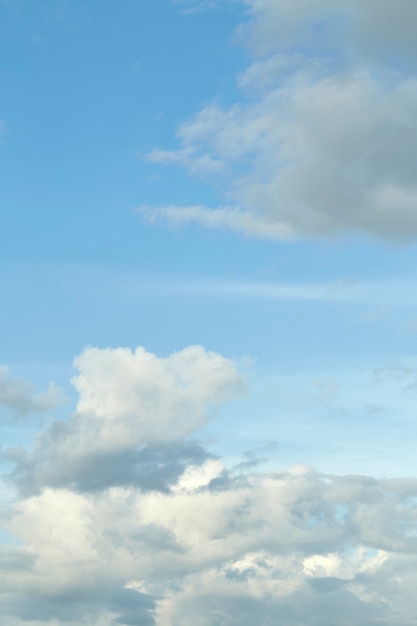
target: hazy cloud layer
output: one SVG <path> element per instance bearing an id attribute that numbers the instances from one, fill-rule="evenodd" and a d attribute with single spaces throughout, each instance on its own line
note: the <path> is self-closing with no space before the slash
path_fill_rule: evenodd
<path id="1" fill-rule="evenodd" d="M 145 351 L 88 349 L 74 361 L 79 370 L 73 381 L 79 393 L 77 412 L 67 422 L 56 422 L 38 437 L 31 452 L 7 451 L 17 468 L 10 478 L 20 494 L 14 502 L 0 506 L 0 524 L 10 537 L 0 545 L 0 620 L 10 626 L 79 624 L 156 626 L 275 625 L 282 622 L 290 626 L 410 626 L 415 623 L 414 589 L 417 583 L 417 479 L 411 478 L 378 480 L 372 477 L 326 475 L 300 465 L 281 472 L 235 474 L 205 449 L 188 438 L 210 405 L 219 405 L 240 391 L 243 384 L 234 364 L 222 356 L 195 346 L 161 359 Z M 375 371 L 377 378 L 414 379 L 414 369 Z M 158 418 L 158 436 L 153 424 Z"/>
<path id="2" fill-rule="evenodd" d="M 417 16 L 415 2 L 341 0 L 336 3 L 325 0 L 313 3 L 302 0 L 286 3 L 279 0 L 247 0 L 248 21 L 239 31 L 240 39 L 248 44 L 254 56 L 253 62 L 238 79 L 243 98 L 233 106 L 223 106 L 215 100 L 179 127 L 178 134 L 180 148 L 174 151 L 155 149 L 147 155 L 153 163 L 182 165 L 192 175 L 215 180 L 227 197 L 226 206 L 211 208 L 201 206 L 145 208 L 141 210 L 148 219 L 165 219 L 172 223 L 198 222 L 208 227 L 231 228 L 256 237 L 284 239 L 311 236 L 331 236 L 343 233 L 364 233 L 381 238 L 405 241 L 417 237 L 417 190 L 413 165 L 417 158 L 417 84 L 413 72 L 417 50 L 412 26 Z"/>

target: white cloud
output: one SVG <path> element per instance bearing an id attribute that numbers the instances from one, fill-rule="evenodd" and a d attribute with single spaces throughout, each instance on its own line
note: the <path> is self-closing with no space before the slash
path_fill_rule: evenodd
<path id="1" fill-rule="evenodd" d="M 382 480 L 364 476 L 322 474 L 300 465 L 285 471 L 231 476 L 222 460 L 213 458 L 185 437 L 202 422 L 207 406 L 223 402 L 241 388 L 241 381 L 231 360 L 194 346 L 161 359 L 145 351 L 87 349 L 75 361 L 79 373 L 73 381 L 80 396 L 76 415 L 67 422 L 57 422 L 37 438 L 27 469 L 40 480 L 35 488 L 0 508 L 0 523 L 12 538 L 0 546 L 0 621 L 15 626 L 50 623 L 59 626 L 78 624 L 164 626 L 263 625 L 320 626 L 392 626 L 413 624 L 417 561 L 417 480 L 413 478 Z M 142 471 L 160 471 L 163 464 L 170 477 L 161 489 L 134 472 L 140 454 Z M 93 479 L 109 469 L 115 480 L 99 480 L 94 489 L 80 489 L 77 476 L 89 471 Z M 408 381 L 416 372 L 409 366 L 376 373 L 378 381 L 386 377 Z M 122 465 L 131 466 L 133 481 L 118 481 L 116 475 Z M 51 475 L 61 477 L 53 487 Z M 185 438 L 179 451 L 177 437 Z M 181 468 L 173 463 L 179 455 Z"/>
<path id="2" fill-rule="evenodd" d="M 407 72 L 406 59 L 394 69 L 379 55 L 378 23 L 401 51 L 417 11 L 415 2 L 386 3 L 346 1 L 334 4 L 326 0 L 314 3 L 302 1 L 290 3 L 251 0 L 248 4 L 250 17 L 246 28 L 260 57 L 237 79 L 245 94 L 240 102 L 227 108 L 214 101 L 178 128 L 179 147 L 176 151 L 152 150 L 147 157 L 153 162 L 181 165 L 192 175 L 210 178 L 213 174 L 229 200 L 227 206 L 214 208 L 199 206 L 180 207 L 172 206 L 144 210 L 146 217 L 163 218 L 175 224 L 194 221 L 213 228 L 231 228 L 252 236 L 281 239 L 316 236 L 332 236 L 344 233 L 364 233 L 385 239 L 406 241 L 417 237 L 417 193 L 413 165 L 417 158 L 417 83 L 412 73 Z M 337 23 L 346 35 L 330 40 Z M 375 55 L 369 60 L 365 48 L 371 48 Z M 320 35 L 321 45 L 310 39 Z"/>
<path id="3" fill-rule="evenodd" d="M 415 281 L 400 279 L 396 280 L 362 281 L 348 278 L 330 282 L 315 283 L 259 281 L 208 280 L 203 277 L 198 280 L 184 281 L 163 285 L 164 288 L 177 294 L 232 298 L 249 298 L 279 300 L 298 300 L 332 302 L 341 302 L 354 305 L 361 304 L 378 305 L 380 308 L 360 318 L 360 323 L 376 321 L 382 317 L 386 309 L 417 306 L 417 285 Z"/>
<path id="4" fill-rule="evenodd" d="M 191 433 L 208 419 L 210 409 L 220 405 L 232 396 L 242 390 L 242 381 L 233 363 L 219 354 L 205 351 L 201 346 L 193 346 L 161 359 L 139 347 L 133 352 L 129 349 L 86 349 L 74 362 L 79 372 L 71 381 L 79 394 L 77 409 L 79 417 L 78 437 L 85 428 L 85 445 L 91 449 L 88 433 L 90 428 L 100 432 L 98 439 L 96 432 L 94 446 L 112 450 L 155 442 L 172 441 Z"/>
<path id="5" fill-rule="evenodd" d="M 172 489 L 173 493 L 182 492 L 193 491 L 205 486 L 209 485 L 212 480 L 219 478 L 225 469 L 223 463 L 217 459 L 215 460 L 210 460 L 200 466 L 195 466 L 191 465 L 187 467 L 183 474 L 179 478 L 178 482 Z"/>
<path id="6" fill-rule="evenodd" d="M 71 380 L 79 396 L 75 414 L 67 421 L 56 421 L 37 438 L 31 454 L 21 450 L 8 450 L 3 457 L 16 465 L 15 480 L 21 492 L 27 495 L 39 492 L 44 487 L 68 487 L 80 491 L 94 491 L 117 485 L 139 485 L 144 489 L 168 490 L 189 465 L 199 466 L 206 462 L 210 456 L 202 447 L 185 439 L 214 415 L 218 407 L 245 389 L 244 381 L 234 362 L 217 353 L 206 351 L 200 346 L 191 346 L 162 359 L 140 347 L 133 351 L 125 348 L 111 349 L 88 348 L 73 361 L 79 373 Z"/>
<path id="7" fill-rule="evenodd" d="M 190 222 L 197 222 L 209 228 L 229 228 L 233 230 L 237 230 L 256 237 L 273 239 L 278 238 L 293 238 L 293 233 L 289 227 L 283 223 L 271 224 L 264 223 L 249 212 L 243 212 L 234 207 L 228 207 L 213 209 L 209 209 L 202 206 L 184 206 L 182 207 L 170 205 L 172 206 L 154 208 L 148 207 L 142 207 L 138 210 L 148 221 L 155 222 L 161 219 L 166 220 L 170 225 L 177 226 Z"/>
<path id="8" fill-rule="evenodd" d="M 205 9 L 210 9 L 216 7 L 218 4 L 218 0 L 171 0 L 176 4 L 181 5 L 183 13 L 195 13 Z"/>
<path id="9" fill-rule="evenodd" d="M 241 484 L 231 482 L 220 490 L 188 490 L 169 494 L 143 493 L 135 488 L 107 490 L 94 496 L 76 495 L 67 490 L 50 490 L 16 504 L 5 524 L 25 546 L 11 548 L 15 559 L 14 570 L 4 562 L 0 574 L 5 601 L 0 612 L 13 606 L 16 616 L 24 614 L 22 607 L 32 605 L 34 619 L 56 619 L 57 626 L 78 615 L 79 623 L 98 623 L 106 614 L 121 615 L 118 624 L 140 623 L 187 626 L 212 626 L 216 623 L 253 625 L 257 615 L 260 624 L 272 624 L 282 621 L 291 626 L 361 624 L 413 624 L 413 591 L 416 580 L 415 500 L 417 493 L 416 480 L 378 481 L 370 478 L 322 476 L 306 469 L 277 474 L 253 475 Z M 130 621 L 132 597 L 137 599 L 137 622 Z M 120 593 L 118 604 L 109 597 L 109 590 Z M 131 595 L 123 596 L 122 589 L 130 589 Z M 67 602 L 71 602 L 71 614 L 67 614 Z M 33 559 L 30 567 L 22 557 Z"/>

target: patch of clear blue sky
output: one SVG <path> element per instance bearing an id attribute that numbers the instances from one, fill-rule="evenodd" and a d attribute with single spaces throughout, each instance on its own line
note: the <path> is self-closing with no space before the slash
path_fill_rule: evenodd
<path id="1" fill-rule="evenodd" d="M 383 303 L 319 301 L 184 291 L 184 283 L 211 281 L 320 284 L 342 281 L 416 280 L 416 246 L 396 248 L 363 239 L 290 243 L 250 240 L 231 232 L 209 231 L 194 225 L 178 231 L 142 223 L 134 208 L 144 205 L 216 204 L 221 200 L 216 189 L 190 178 L 178 168 L 163 168 L 146 162 L 142 156 L 153 147 L 176 148 L 175 132 L 178 125 L 214 98 L 230 103 L 239 98 L 235 78 L 248 62 L 244 48 L 233 42 L 233 34 L 242 14 L 238 3 L 221 3 L 218 9 L 185 14 L 169 0 L 67 0 L 14 0 L 0 3 L 0 117 L 9 129 L 0 141 L 0 203 L 2 218 L 0 233 L 0 331 L 1 361 L 43 388 L 51 377 L 64 386 L 69 382 L 72 358 L 86 346 L 143 346 L 162 355 L 196 342 L 228 356 L 257 358 L 256 370 L 267 377 L 292 372 L 314 377 L 316 373 L 389 364 L 416 353 L 412 305 L 392 302 L 398 294 L 386 289 Z M 245 406 L 247 429 L 257 412 L 265 415 L 264 433 L 276 414 L 286 421 L 294 418 L 279 411 L 275 395 L 262 384 Z M 294 430 L 287 432 L 287 451 L 296 447 Z M 232 429 L 240 422 L 232 407 L 228 416 Z M 308 411 L 293 422 L 300 431 Z M 304 453 L 309 441 L 301 441 L 299 448 Z"/>
<path id="2" fill-rule="evenodd" d="M 233 76 L 242 59 L 241 50 L 228 46 L 234 17 L 230 10 L 185 16 L 170 2 L 157 0 L 147 3 L 123 0 L 116 5 L 112 2 L 20 2 L 0 5 L 3 15 L 0 112 L 10 129 L 1 149 L 3 177 L 1 200 L 7 219 L 1 242 L 3 254 L 21 257 L 96 259 L 109 253 L 109 245 L 122 253 L 125 243 L 116 241 L 135 220 L 138 243 L 143 246 L 149 241 L 149 232 L 142 238 L 137 218 L 130 211 L 137 204 L 168 201 L 166 190 L 170 181 L 153 184 L 148 180 L 153 170 L 137 156 L 161 142 L 173 141 L 175 125 L 221 89 L 224 95 L 233 87 Z M 176 173 L 173 177 L 179 202 L 188 200 L 190 186 Z"/>

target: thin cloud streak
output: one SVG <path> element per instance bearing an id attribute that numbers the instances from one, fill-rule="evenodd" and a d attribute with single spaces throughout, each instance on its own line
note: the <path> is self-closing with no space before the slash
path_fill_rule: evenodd
<path id="1" fill-rule="evenodd" d="M 398 278 L 375 280 L 360 279 L 353 277 L 342 277 L 334 280 L 319 282 L 278 281 L 257 279 L 245 280 L 221 278 L 205 274 L 195 275 L 188 279 L 183 273 L 153 273 L 113 270 L 96 267 L 80 266 L 56 266 L 49 271 L 49 288 L 58 290 L 62 295 L 76 298 L 80 296 L 89 301 L 108 297 L 109 291 L 113 294 L 113 299 L 123 302 L 141 301 L 145 298 L 163 298 L 167 296 L 191 296 L 198 295 L 203 297 L 284 300 L 320 302 L 337 302 L 349 304 L 367 304 L 382 307 L 408 308 L 417 306 L 417 280 Z"/>
<path id="2" fill-rule="evenodd" d="M 417 305 L 417 283 L 413 281 L 376 281 L 362 282 L 349 279 L 332 282 L 321 283 L 249 282 L 196 279 L 191 281 L 168 283 L 164 287 L 172 292 L 185 295 L 196 294 L 209 297 L 230 297 L 289 300 L 330 301 L 349 303 L 383 304 L 387 306 L 400 307 L 411 307 Z"/>

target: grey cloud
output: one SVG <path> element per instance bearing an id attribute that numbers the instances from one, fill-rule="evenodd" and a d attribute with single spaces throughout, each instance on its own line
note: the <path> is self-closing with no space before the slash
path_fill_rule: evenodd
<path id="1" fill-rule="evenodd" d="M 300 70 L 285 81 L 279 81 L 257 100 L 249 99 L 229 109 L 214 104 L 208 106 L 182 127 L 180 141 L 198 160 L 205 156 L 211 160 L 227 162 L 229 171 L 225 179 L 225 190 L 234 201 L 234 205 L 211 209 L 200 206 L 147 208 L 143 210 L 147 219 L 165 219 L 172 223 L 198 222 L 210 228 L 229 228 L 262 238 L 288 239 L 306 236 L 332 236 L 344 233 L 364 232 L 381 238 L 406 241 L 417 236 L 417 189 L 411 164 L 416 161 L 417 129 L 415 114 L 417 107 L 417 84 L 414 80 L 381 81 L 365 71 L 338 73 Z"/>
<path id="2" fill-rule="evenodd" d="M 310 580 L 308 582 L 313 588 L 313 589 L 319 593 L 329 593 L 333 592 L 338 591 L 346 585 L 349 581 L 330 576 L 328 577 L 317 577 Z"/>
<path id="3" fill-rule="evenodd" d="M 213 456 L 196 442 L 190 441 L 173 442 L 169 444 L 150 445 L 135 449 L 104 453 L 93 452 L 82 456 L 67 454 L 66 459 L 56 453 L 64 424 L 60 423 L 58 428 L 52 427 L 47 437 L 35 450 L 32 454 L 19 450 L 4 450 L 2 459 L 16 464 L 9 479 L 24 497 L 40 492 L 44 487 L 61 488 L 70 488 L 79 492 L 93 492 L 116 486 L 131 486 L 146 490 L 154 490 L 167 492 L 189 465 L 199 466 Z"/>
<path id="4" fill-rule="evenodd" d="M 154 599 L 150 597 L 132 590 L 122 588 L 118 590 L 109 589 L 85 590 L 80 586 L 71 592 L 44 594 L 29 594 L 25 596 L 19 595 L 6 606 L 10 613 L 19 617 L 26 622 L 31 622 L 38 620 L 45 623 L 58 619 L 62 623 L 74 620 L 95 620 L 98 613 L 105 611 L 116 615 L 114 623 L 126 625 L 152 626 L 156 622 L 153 613 L 155 605 Z"/>
<path id="5" fill-rule="evenodd" d="M 252 626 L 257 623 L 263 626 L 276 626 L 277 620 L 281 619 L 280 611 L 271 603 L 237 595 L 226 597 L 217 594 L 209 595 L 201 594 L 182 604 L 178 612 L 174 614 L 175 623 L 179 626 L 190 626 L 194 623 L 197 616 L 199 626 L 213 626 L 217 624 L 225 624 L 232 626 Z"/>
<path id="6" fill-rule="evenodd" d="M 148 207 L 139 209 L 146 219 L 178 224 L 197 222 L 209 228 L 228 228 L 254 237 L 276 239 L 291 239 L 303 237 L 331 237 L 346 234 L 364 233 L 373 237 L 400 242 L 412 241 L 417 237 L 417 189 L 413 164 L 417 158 L 417 85 L 412 68 L 417 50 L 412 26 L 417 18 L 416 3 L 407 1 L 345 0 L 335 4 L 329 0 L 289 2 L 270 0 L 247 0 L 248 20 L 246 30 L 258 55 L 237 81 L 244 91 L 241 100 L 230 106 L 221 106 L 217 99 L 179 127 L 177 151 L 152 150 L 147 157 L 157 163 L 175 164 L 186 168 L 191 175 L 211 180 L 214 176 L 228 202 L 217 207 L 206 207 L 201 205 Z M 397 49 L 403 54 L 401 62 L 394 56 Z M 393 56 L 395 68 L 386 60 Z"/>
<path id="7" fill-rule="evenodd" d="M 11 525 L 36 557 L 35 567 L 26 568 L 24 561 L 11 577 L 6 563 L 0 571 L 0 576 L 7 576 L 8 599 L 5 605 L 10 614 L 22 619 L 90 622 L 99 623 L 105 614 L 116 624 L 170 626 L 213 626 L 218 623 L 245 626 L 285 623 L 289 626 L 411 625 L 413 621 L 411 589 L 416 585 L 415 522 L 417 479 L 376 480 L 370 477 L 321 475 L 303 468 L 277 474 L 252 474 L 220 491 L 195 491 L 177 493 L 143 492 L 133 487 L 72 497 L 69 491 L 53 490 L 17 503 Z M 64 523 L 84 536 L 74 555 L 69 548 L 73 539 L 60 529 Z M 83 573 L 83 580 L 75 583 L 71 573 L 74 567 Z M 63 518 L 78 509 L 80 517 L 68 522 Z M 403 582 L 399 585 L 394 582 L 400 576 Z"/>
<path id="8" fill-rule="evenodd" d="M 79 413 L 66 422 L 56 422 L 36 440 L 31 454 L 20 450 L 6 452 L 6 458 L 17 463 L 14 479 L 22 491 L 14 502 L 0 506 L 0 522 L 10 537 L 0 551 L 0 621 L 10 626 L 22 626 L 29 621 L 36 626 L 116 625 L 135 626 L 243 626 L 284 624 L 292 626 L 411 626 L 415 620 L 415 590 L 417 583 L 417 478 L 380 480 L 369 476 L 323 474 L 301 465 L 279 472 L 253 472 L 252 456 L 247 454 L 248 465 L 235 466 L 236 476 L 199 444 L 184 437 L 139 445 L 135 436 L 129 445 L 103 448 L 94 447 L 94 436 L 101 433 L 102 421 L 114 418 L 101 411 L 108 408 L 102 397 L 90 399 L 91 381 L 84 368 L 82 383 L 84 398 L 95 409 L 94 418 L 88 422 L 88 438 L 77 447 L 86 417 Z M 140 385 L 133 353 L 119 352 L 119 356 L 134 362 L 135 378 L 124 388 L 136 392 L 128 404 L 116 383 L 109 397 L 122 420 L 128 410 L 129 420 L 121 424 L 127 433 L 135 406 L 144 407 L 149 400 L 149 385 Z M 173 398 L 177 397 L 170 383 L 177 380 L 177 368 L 184 374 L 183 355 L 160 374 Z M 223 380 L 225 362 L 215 358 L 214 380 Z M 91 388 L 101 388 L 102 356 L 94 352 L 99 361 L 99 380 Z M 132 370 L 123 379 L 117 371 L 117 380 L 125 384 Z M 152 376 L 153 394 L 161 393 Z M 216 384 L 222 398 L 225 390 Z"/>
<path id="9" fill-rule="evenodd" d="M 40 393 L 36 393 L 32 384 L 27 381 L 12 374 L 7 366 L 0 366 L 0 415 L 10 416 L 16 418 L 23 417 L 33 413 L 43 413 L 49 411 L 57 405 L 62 402 L 63 396 L 61 391 L 51 382 L 46 392 Z"/>
<path id="10" fill-rule="evenodd" d="M 417 8 L 414 0 L 400 0 L 396 3 L 392 0 L 341 0 L 337 2 L 330 0 L 317 0 L 313 3 L 304 0 L 288 3 L 283 0 L 244 0 L 250 20 L 242 29 L 242 35 L 249 40 L 256 54 L 268 54 L 283 47 L 290 49 L 302 45 L 311 51 L 319 50 L 328 53 L 329 48 L 350 56 L 360 55 L 387 62 L 394 61 L 417 53 L 417 47 L 412 25 L 417 18 Z"/>
<path id="11" fill-rule="evenodd" d="M 289 626 L 304 626 L 308 624 L 312 626 L 352 626 L 379 626 L 386 625 L 383 606 L 373 603 L 367 603 L 358 599 L 355 595 L 335 584 L 331 591 L 328 585 L 323 583 L 324 589 L 318 584 L 306 585 L 300 590 L 281 601 L 270 597 L 261 600 L 237 594 L 226 595 L 219 590 L 217 594 L 209 595 L 200 594 L 181 604 L 173 617 L 174 623 L 180 626 L 191 626 L 196 623 L 200 626 L 212 626 L 216 624 L 227 624 L 231 626 L 251 626 L 258 624 L 265 626 L 274 626 L 278 623 L 284 623 Z"/>
<path id="12" fill-rule="evenodd" d="M 12 544 L 13 545 L 2 544 L 0 547 L 0 571 L 28 571 L 33 570 L 35 560 L 33 556 L 23 549 Z M 1 518 L 1 512 L 0 514 L 0 520 Z"/>
<path id="13" fill-rule="evenodd" d="M 109 608 L 114 611 L 123 610 L 123 614 L 114 621 L 119 624 L 123 624 L 127 626 L 151 626 L 156 623 L 153 614 L 155 603 L 154 599 L 148 596 L 129 589 L 122 589 L 112 596 L 110 596 Z"/>
<path id="14" fill-rule="evenodd" d="M 207 420 L 215 408 L 243 390 L 244 382 L 233 362 L 216 353 L 206 351 L 200 346 L 193 346 L 164 358 L 159 358 L 143 349 L 87 349 L 74 361 L 79 373 L 71 380 L 79 394 L 77 412 L 65 421 L 56 421 L 35 439 L 32 452 L 16 449 L 4 450 L 0 458 L 16 466 L 10 478 L 25 496 L 41 491 L 45 487 L 61 488 L 67 487 L 77 491 L 95 491 L 115 486 L 134 486 L 146 489 L 168 491 L 187 467 L 201 465 L 211 457 L 201 446 L 188 440 L 186 436 Z"/>
<path id="15" fill-rule="evenodd" d="M 288 615 L 290 622 L 300 626 L 308 621 L 314 626 L 331 626 L 335 623 L 345 626 L 352 624 L 356 626 L 381 626 L 386 623 L 384 606 L 377 602 L 364 602 L 348 591 L 343 589 L 335 589 L 330 593 L 327 587 L 324 591 L 319 585 L 312 585 L 313 593 L 304 589 L 304 593 L 298 592 L 291 598 L 292 602 L 284 605 L 284 614 Z"/>
<path id="16" fill-rule="evenodd" d="M 155 622 L 154 618 L 148 612 L 144 613 L 135 612 L 134 614 L 125 614 L 114 620 L 114 624 L 122 624 L 128 626 L 153 626 Z"/>
<path id="17" fill-rule="evenodd" d="M 150 550 L 160 551 L 168 553 L 185 553 L 185 548 L 176 541 L 175 534 L 170 530 L 154 524 L 146 526 L 142 527 L 138 530 L 137 534 L 132 536 L 135 543 L 142 545 L 143 550 L 149 551 Z"/>

